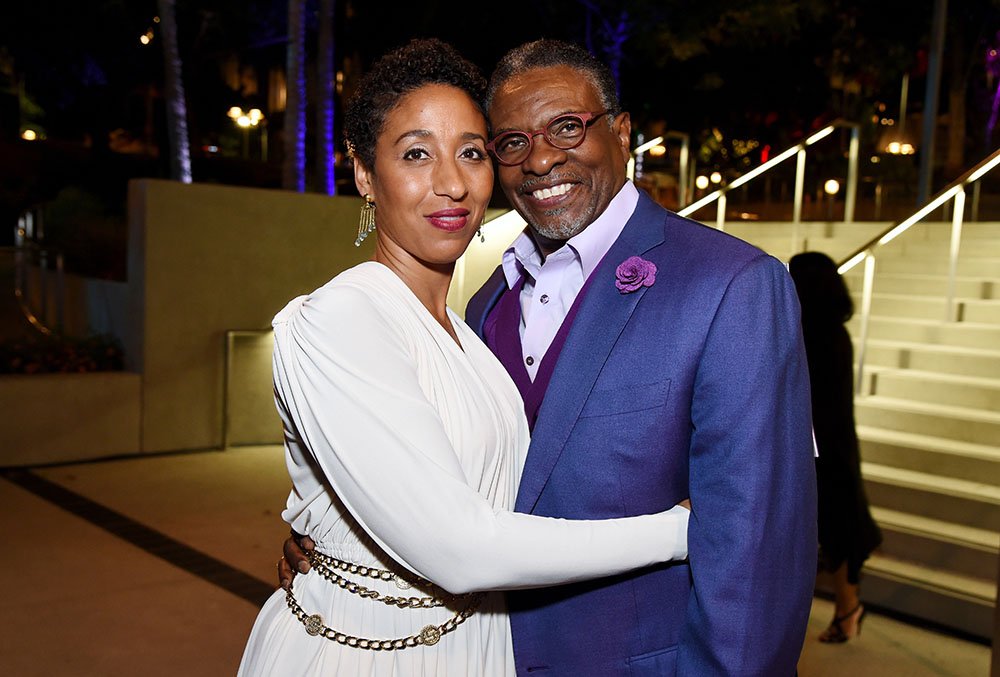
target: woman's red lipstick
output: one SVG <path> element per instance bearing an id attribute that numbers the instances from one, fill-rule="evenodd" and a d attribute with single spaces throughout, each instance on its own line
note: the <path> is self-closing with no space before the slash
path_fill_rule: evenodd
<path id="1" fill-rule="evenodd" d="M 462 230 L 466 225 L 468 220 L 469 210 L 462 208 L 451 208 L 437 211 L 426 216 L 427 220 L 435 227 L 448 232 L 456 232 Z"/>

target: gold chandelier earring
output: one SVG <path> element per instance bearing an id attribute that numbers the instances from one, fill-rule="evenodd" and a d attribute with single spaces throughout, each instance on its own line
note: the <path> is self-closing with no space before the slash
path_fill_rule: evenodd
<path id="1" fill-rule="evenodd" d="M 366 193 L 364 196 L 365 203 L 361 208 L 359 224 L 357 237 L 354 243 L 355 247 L 359 247 L 366 237 L 375 230 L 375 218 L 376 206 L 374 201 L 370 195 Z"/>

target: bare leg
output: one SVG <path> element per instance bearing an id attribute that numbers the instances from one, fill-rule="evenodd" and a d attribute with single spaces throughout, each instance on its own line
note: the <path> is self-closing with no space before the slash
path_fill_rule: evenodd
<path id="1" fill-rule="evenodd" d="M 845 561 L 833 574 L 833 578 L 835 598 L 835 616 L 833 622 L 818 638 L 823 642 L 843 642 L 854 637 L 858 634 L 864 611 L 859 598 L 859 585 L 848 583 L 847 570 L 847 564 Z"/>

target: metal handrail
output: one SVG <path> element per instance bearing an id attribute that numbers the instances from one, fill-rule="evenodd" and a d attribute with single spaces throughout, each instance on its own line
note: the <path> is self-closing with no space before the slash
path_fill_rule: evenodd
<path id="1" fill-rule="evenodd" d="M 811 135 L 803 141 L 787 149 L 723 187 L 716 190 L 678 211 L 680 216 L 689 216 L 698 210 L 714 202 L 718 202 L 716 222 L 716 229 L 724 230 L 727 196 L 728 192 L 745 184 L 770 170 L 793 156 L 797 157 L 797 162 L 793 214 L 794 231 L 793 236 L 793 251 L 800 245 L 799 228 L 801 221 L 804 187 L 804 180 L 807 148 L 830 135 L 838 128 L 848 128 L 852 130 L 848 154 L 848 173 L 846 182 L 844 223 L 850 223 L 854 221 L 857 196 L 858 172 L 858 163 L 860 144 L 860 125 L 846 120 L 838 120 Z"/>
<path id="2" fill-rule="evenodd" d="M 629 180 L 634 180 L 637 165 L 646 151 L 671 139 L 677 140 L 681 142 L 678 160 L 678 201 L 680 207 L 684 207 L 687 203 L 691 190 L 694 167 L 691 161 L 690 146 L 690 135 L 686 133 L 677 131 L 668 131 L 663 134 L 641 144 L 632 150 L 626 169 L 626 175 Z"/>
<path id="3" fill-rule="evenodd" d="M 62 332 L 64 323 L 65 274 L 63 253 L 58 251 L 52 251 L 39 244 L 38 240 L 44 236 L 42 213 L 37 207 L 25 211 L 19 216 L 14 236 L 14 295 L 19 308 L 27 321 L 34 329 L 46 336 Z M 27 267 L 32 261 L 37 262 L 40 271 L 42 308 L 39 314 L 35 314 L 30 305 L 27 290 Z M 48 256 L 53 253 L 56 278 L 56 325 L 55 330 L 45 324 L 42 318 L 48 316 Z"/>
<path id="4" fill-rule="evenodd" d="M 29 324 L 40 333 L 46 336 L 63 333 L 64 319 L 65 274 L 63 254 L 55 251 L 54 258 L 55 263 L 56 303 L 56 323 L 55 328 L 48 326 L 43 319 L 48 313 L 48 259 L 49 251 L 33 243 L 24 243 L 12 248 L 14 260 L 14 286 L 13 293 L 20 311 Z M 41 276 L 41 298 L 42 308 L 37 315 L 31 307 L 27 290 L 28 268 L 31 259 L 36 260 Z"/>
<path id="5" fill-rule="evenodd" d="M 959 255 L 966 200 L 966 186 L 973 184 L 973 212 L 978 208 L 979 181 L 1000 164 L 1000 148 L 990 155 L 943 189 L 912 215 L 887 229 L 856 250 L 839 265 L 838 271 L 842 276 L 863 261 L 865 265 L 862 295 L 861 326 L 855 387 L 858 394 L 862 392 L 863 369 L 867 345 L 874 280 L 876 250 L 894 240 L 935 210 L 953 200 L 952 219 L 946 304 L 944 322 L 953 322 L 957 320 L 955 305 L 958 255 Z"/>

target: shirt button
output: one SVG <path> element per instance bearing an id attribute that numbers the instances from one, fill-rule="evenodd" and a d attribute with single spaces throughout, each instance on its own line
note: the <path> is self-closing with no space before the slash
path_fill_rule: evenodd
<path id="1" fill-rule="evenodd" d="M 539 299 L 540 303 L 545 304 L 547 304 L 549 300 L 549 296 L 546 294 L 542 294 Z"/>
<path id="2" fill-rule="evenodd" d="M 534 359 L 532 356 L 528 356 L 525 361 L 528 366 L 530 366 L 534 364 Z"/>

